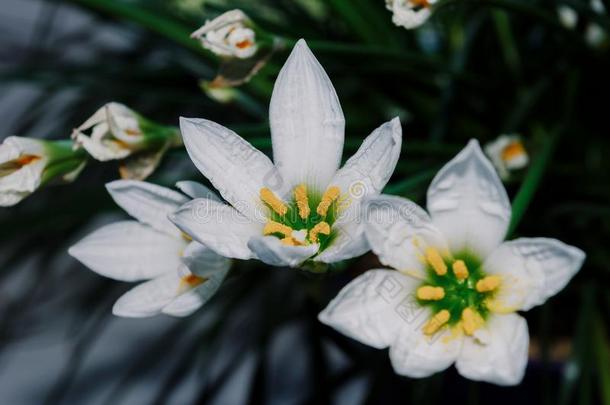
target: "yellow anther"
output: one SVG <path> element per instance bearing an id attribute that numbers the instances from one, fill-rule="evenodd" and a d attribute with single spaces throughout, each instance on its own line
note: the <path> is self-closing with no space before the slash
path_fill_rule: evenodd
<path id="1" fill-rule="evenodd" d="M 178 293 L 182 293 L 194 288 L 204 283 L 207 279 L 203 277 L 200 277 L 194 274 L 190 274 L 185 276 L 180 279 L 180 283 L 178 287 Z"/>
<path id="2" fill-rule="evenodd" d="M 485 292 L 489 292 L 494 290 L 499 287 L 499 286 L 501 282 L 501 278 L 498 276 L 487 276 L 477 282 L 476 286 L 476 290 L 481 293 Z"/>
<path id="3" fill-rule="evenodd" d="M 484 323 L 484 321 L 480 315 L 471 308 L 465 308 L 462 313 L 462 326 L 464 331 L 467 335 L 472 336 L 478 328 L 479 329 Z"/>
<path id="4" fill-rule="evenodd" d="M 428 247 L 425 252 L 426 259 L 435 271 L 437 275 L 442 276 L 447 273 L 447 267 L 443 259 L 437 250 L 433 248 Z"/>
<path id="5" fill-rule="evenodd" d="M 458 280 L 463 280 L 467 278 L 468 278 L 469 274 L 466 264 L 461 260 L 457 260 L 452 264 L 452 268 L 455 275 Z"/>
<path id="6" fill-rule="evenodd" d="M 450 314 L 448 310 L 444 309 L 435 314 L 426 324 L 423 329 L 424 334 L 428 335 L 432 335 L 437 332 L 440 328 L 448 322 L 450 318 Z"/>
<path id="7" fill-rule="evenodd" d="M 282 239 L 281 238 L 281 243 L 288 246 L 298 246 L 298 244 L 296 240 L 294 238 L 290 237 L 286 237 Z"/>
<path id="8" fill-rule="evenodd" d="M 299 215 L 302 219 L 308 218 L 310 214 L 310 210 L 307 193 L 307 189 L 305 185 L 301 184 L 294 189 L 294 195 L 297 206 L 298 207 Z"/>
<path id="9" fill-rule="evenodd" d="M 336 186 L 332 186 L 327 189 L 322 198 L 322 199 L 318 205 L 316 210 L 318 214 L 322 216 L 326 216 L 329 208 L 332 203 L 340 196 L 340 188 Z"/>
<path id="10" fill-rule="evenodd" d="M 292 232 L 292 228 L 288 226 L 275 221 L 270 221 L 264 226 L 263 233 L 265 235 L 270 235 L 276 233 L 280 234 L 286 237 L 291 237 Z"/>
<path id="11" fill-rule="evenodd" d="M 280 215 L 284 215 L 288 212 L 288 207 L 268 188 L 262 188 L 260 191 L 260 196 L 261 200 L 269 206 L 275 212 Z"/>
<path id="12" fill-rule="evenodd" d="M 417 289 L 417 298 L 421 300 L 431 300 L 435 301 L 443 299 L 445 296 L 445 292 L 442 287 L 422 286 Z"/>
<path id="13" fill-rule="evenodd" d="M 183 232 L 181 232 L 182 238 L 187 241 L 190 242 L 194 240 L 190 237 L 191 236 Z"/>
<path id="14" fill-rule="evenodd" d="M 325 222 L 321 222 L 317 224 L 309 231 L 309 240 L 313 243 L 317 243 L 318 241 L 318 235 L 320 234 L 329 235 L 331 230 L 329 224 Z"/>

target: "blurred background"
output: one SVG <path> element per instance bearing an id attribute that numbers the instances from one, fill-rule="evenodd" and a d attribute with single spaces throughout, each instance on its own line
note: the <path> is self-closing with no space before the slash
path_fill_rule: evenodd
<path id="1" fill-rule="evenodd" d="M 15 135 L 62 140 L 105 102 L 118 101 L 165 125 L 177 125 L 178 116 L 205 117 L 231 128 L 269 154 L 270 148 L 267 114 L 273 82 L 296 38 L 305 38 L 335 84 L 347 120 L 345 159 L 375 127 L 397 114 L 401 118 L 405 140 L 399 165 L 386 191 L 424 203 L 427 186 L 438 168 L 474 137 L 485 144 L 506 133 L 518 133 L 529 156 L 529 166 L 512 173 L 505 183 L 514 204 L 512 236 L 548 236 L 579 247 L 589 254 L 583 269 L 563 292 L 526 314 L 532 339 L 527 375 L 520 386 L 505 388 L 464 380 L 453 369 L 423 380 L 398 377 L 391 370 L 387 351 L 371 349 L 318 323 L 315 316 L 348 281 L 378 263 L 372 254 L 354 260 L 324 276 L 266 266 L 255 262 L 237 262 L 218 294 L 202 310 L 187 318 L 120 319 L 111 314 L 112 304 L 131 285 L 101 278 L 67 255 L 67 248 L 92 230 L 127 216 L 112 201 L 102 185 L 118 177 L 116 162 L 92 162 L 73 184 L 43 188 L 17 206 L 0 210 L 0 402 L 6 404 L 279 404 L 454 403 L 610 404 L 610 359 L 607 330 L 610 311 L 610 158 L 608 107 L 610 61 L 607 35 L 610 30 L 609 0 L 602 0 L 603 10 L 585 0 L 442 0 L 430 20 L 415 31 L 395 26 L 382 0 L 2 0 L 0 10 L 0 138 Z M 241 8 L 258 26 L 281 44 L 250 82 L 230 90 L 221 99 L 205 85 L 227 66 L 188 35 L 207 20 L 233 8 Z M 183 178 L 204 181 L 181 148 L 171 150 L 149 181 L 168 186 Z"/>

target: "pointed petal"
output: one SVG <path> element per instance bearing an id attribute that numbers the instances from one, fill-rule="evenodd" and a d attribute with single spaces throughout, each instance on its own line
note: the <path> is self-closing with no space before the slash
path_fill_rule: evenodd
<path id="1" fill-rule="evenodd" d="M 465 339 L 462 351 L 456 363 L 456 368 L 461 375 L 471 380 L 488 382 L 500 385 L 515 385 L 520 383 L 524 375 L 528 360 L 529 334 L 526 320 L 520 316 L 515 314 L 495 315 L 490 317 L 487 323 L 487 329 L 489 333 L 489 343 L 481 344 L 475 339 L 469 338 Z"/>
<path id="2" fill-rule="evenodd" d="M 428 189 L 428 210 L 435 224 L 445 236 L 452 252 L 468 249 L 483 259 L 504 240 L 510 219 L 511 209 L 507 194 L 493 166 L 485 156 L 476 140 L 471 140 L 467 146 L 452 160 L 439 171 Z"/>
<path id="3" fill-rule="evenodd" d="M 505 242 L 492 252 L 483 265 L 485 272 L 502 276 L 503 281 L 496 297 L 496 306 L 498 311 L 528 310 L 535 306 L 543 304 L 547 299 L 561 291 L 580 269 L 585 258 L 585 253 L 579 249 L 565 244 L 555 239 L 539 238 L 520 238 L 513 241 Z"/>
<path id="4" fill-rule="evenodd" d="M 396 339 L 400 330 L 404 324 L 411 321 L 413 301 L 409 299 L 419 282 L 396 271 L 377 269 L 368 271 L 350 282 L 339 293 L 317 317 L 321 322 L 362 343 L 379 349 L 387 347 Z"/>
<path id="5" fill-rule="evenodd" d="M 435 227 L 427 213 L 416 204 L 404 198 L 387 195 L 381 195 L 365 200 L 362 207 L 366 217 L 366 229 L 365 234 L 373 251 L 379 256 L 379 260 L 384 264 L 402 272 L 415 275 L 423 275 L 424 264 L 421 259 L 427 247 L 433 247 L 442 252 L 447 250 L 446 244 L 440 231 Z"/>
<path id="6" fill-rule="evenodd" d="M 262 235 L 263 225 L 252 221 L 227 204 L 205 199 L 195 199 L 182 206 L 173 214 L 169 218 L 177 227 L 200 243 L 205 245 L 225 257 L 247 260 L 253 258 L 253 254 L 248 246 L 248 242 L 252 237 Z"/>
<path id="7" fill-rule="evenodd" d="M 211 121 L 200 119 L 180 118 L 180 125 L 185 145 L 191 159 L 195 165 L 220 193 L 224 199 L 231 204 L 244 215 L 254 221 L 260 221 L 266 217 L 267 210 L 260 200 L 260 189 L 264 187 L 276 190 L 283 186 L 282 180 L 270 159 L 232 131 Z"/>
<path id="8" fill-rule="evenodd" d="M 330 245 L 314 258 L 314 261 L 326 263 L 333 263 L 349 259 L 363 255 L 370 250 L 370 246 L 364 234 L 364 227 L 359 219 L 358 221 L 340 223 L 333 225 L 333 231 L 337 234 Z"/>
<path id="9" fill-rule="evenodd" d="M 313 244 L 306 246 L 288 246 L 281 243 L 279 238 L 272 236 L 257 236 L 250 239 L 248 246 L 260 260 L 267 264 L 274 266 L 280 266 L 297 267 L 317 252 L 319 248 L 319 244 Z"/>
<path id="10" fill-rule="evenodd" d="M 344 116 L 334 88 L 326 73 L 308 47 L 304 40 L 298 41 L 276 80 L 270 104 L 270 121 L 274 160 L 288 186 L 293 187 L 303 182 L 318 192 L 323 192 L 340 165 L 344 139 Z"/>
<path id="11" fill-rule="evenodd" d="M 114 201 L 128 213 L 137 220 L 152 227 L 157 230 L 176 237 L 181 237 L 181 232 L 168 220 L 167 216 L 183 204 L 187 202 L 188 198 L 181 194 L 170 189 L 145 182 L 132 180 L 118 180 L 108 183 L 106 186 Z"/>
<path id="12" fill-rule="evenodd" d="M 179 295 L 180 277 L 176 271 L 174 271 L 149 281 L 140 284 L 130 290 L 119 298 L 113 307 L 113 314 L 117 316 L 126 317 L 149 317 L 159 314 L 163 308 L 172 302 Z"/>
<path id="13" fill-rule="evenodd" d="M 197 182 L 193 181 L 181 181 L 176 183 L 176 187 L 185 194 L 193 199 L 200 198 L 205 198 L 216 201 L 220 202 L 222 200 L 214 192 L 207 187 Z"/>
<path id="14" fill-rule="evenodd" d="M 70 248 L 69 254 L 97 273 L 110 278 L 126 281 L 132 281 L 152 278 L 165 273 L 174 271 L 181 265 L 180 256 L 187 243 L 183 240 L 171 237 L 135 221 L 124 221 L 105 226 L 95 231 Z"/>

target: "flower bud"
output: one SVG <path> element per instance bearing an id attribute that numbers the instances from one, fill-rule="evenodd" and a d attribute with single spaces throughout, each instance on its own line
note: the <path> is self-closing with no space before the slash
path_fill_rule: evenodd
<path id="1" fill-rule="evenodd" d="M 251 21 L 241 10 L 236 9 L 224 13 L 216 18 L 207 22 L 200 28 L 191 34 L 191 37 L 199 40 L 204 48 L 209 50 L 219 56 L 228 57 L 235 57 L 241 59 L 247 59 L 255 55 L 258 49 L 255 30 Z"/>

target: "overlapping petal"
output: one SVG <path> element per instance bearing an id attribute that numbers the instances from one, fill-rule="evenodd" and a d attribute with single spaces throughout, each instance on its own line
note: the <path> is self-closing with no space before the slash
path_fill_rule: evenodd
<path id="1" fill-rule="evenodd" d="M 258 236 L 250 239 L 248 246 L 258 259 L 270 265 L 277 266 L 297 267 L 315 254 L 319 248 L 319 244 L 312 244 L 305 246 L 289 246 L 281 243 L 279 238 L 272 236 Z"/>

